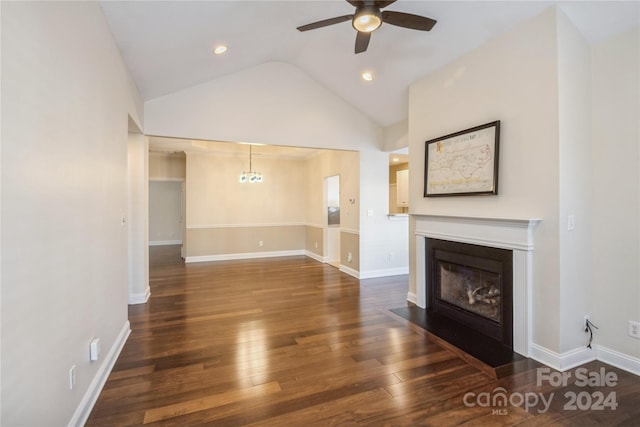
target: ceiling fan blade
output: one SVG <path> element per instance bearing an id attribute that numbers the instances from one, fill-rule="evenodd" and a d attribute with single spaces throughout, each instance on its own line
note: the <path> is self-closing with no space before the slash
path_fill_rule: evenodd
<path id="1" fill-rule="evenodd" d="M 356 7 L 363 7 L 365 4 L 366 3 L 362 0 L 345 0 L 353 6 Z"/>
<path id="2" fill-rule="evenodd" d="M 374 2 L 374 6 L 379 8 L 380 9 L 381 9 L 388 6 L 393 3 L 395 3 L 396 0 L 375 0 Z"/>
<path id="3" fill-rule="evenodd" d="M 296 28 L 301 32 L 315 29 L 336 24 L 350 20 L 352 20 L 354 15 L 351 14 L 319 21 L 298 27 Z"/>
<path id="4" fill-rule="evenodd" d="M 437 21 L 430 18 L 401 12 L 389 11 L 383 11 L 382 14 L 383 22 L 397 26 L 416 30 L 429 31 L 433 28 Z"/>
<path id="5" fill-rule="evenodd" d="M 359 32 L 357 32 L 357 34 L 355 46 L 355 52 L 356 54 L 361 53 L 366 51 L 368 47 L 371 35 L 371 33 Z"/>

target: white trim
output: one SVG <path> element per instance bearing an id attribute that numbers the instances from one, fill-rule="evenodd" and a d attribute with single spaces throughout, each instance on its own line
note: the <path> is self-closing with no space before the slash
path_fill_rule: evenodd
<path id="1" fill-rule="evenodd" d="M 365 272 L 360 272 L 360 279 L 364 279 L 373 278 L 393 276 L 401 275 L 405 275 L 409 274 L 409 270 L 408 266 L 406 267 L 401 267 L 385 269 L 364 271 Z"/>
<path id="2" fill-rule="evenodd" d="M 409 215 L 407 214 L 388 214 L 387 216 L 389 221 L 407 221 L 409 217 Z"/>
<path id="3" fill-rule="evenodd" d="M 209 229 L 232 228 L 248 228 L 271 227 L 278 227 L 301 226 L 306 226 L 307 224 L 299 222 L 294 222 L 290 223 L 264 223 L 260 224 L 256 223 L 246 224 L 205 224 L 187 225 L 186 228 L 189 229 Z"/>
<path id="4" fill-rule="evenodd" d="M 194 256 L 185 257 L 185 263 L 204 262 L 219 261 L 230 260 L 251 259 L 292 256 L 306 255 L 305 250 L 291 250 L 287 251 L 254 252 L 216 255 Z"/>
<path id="5" fill-rule="evenodd" d="M 305 250 L 305 254 L 306 256 L 322 263 L 327 263 L 326 257 L 324 257 L 311 251 Z"/>
<path id="6" fill-rule="evenodd" d="M 360 230 L 345 228 L 340 228 L 340 231 L 346 233 L 358 235 L 360 234 L 359 231 Z"/>
<path id="7" fill-rule="evenodd" d="M 151 287 L 147 286 L 145 292 L 141 293 L 134 294 L 130 294 L 128 300 L 128 305 L 144 304 L 147 302 L 150 296 L 150 288 Z"/>
<path id="8" fill-rule="evenodd" d="M 181 245 L 183 243 L 182 240 L 167 240 L 163 241 L 149 241 L 149 246 L 155 246 L 172 245 L 176 245 L 180 244 Z"/>
<path id="9" fill-rule="evenodd" d="M 318 224 L 304 224 L 305 226 L 315 228 L 324 229 L 325 227 L 324 225 Z"/>
<path id="10" fill-rule="evenodd" d="M 407 301 L 417 305 L 417 297 L 415 293 L 413 292 L 408 292 L 407 295 Z"/>
<path id="11" fill-rule="evenodd" d="M 127 339 L 131 332 L 130 325 L 128 319 L 124 324 L 119 334 L 93 379 L 81 401 L 74 413 L 68 425 L 73 427 L 86 425 L 85 424 L 100 394 Z"/>
<path id="12" fill-rule="evenodd" d="M 149 177 L 149 181 L 164 182 L 184 182 L 186 178 L 168 177 Z"/>
<path id="13" fill-rule="evenodd" d="M 599 345 L 595 348 L 598 360 L 626 371 L 636 375 L 640 376 L 640 359 L 627 355 Z"/>
<path id="14" fill-rule="evenodd" d="M 426 292 L 426 248 L 425 237 L 512 250 L 513 260 L 513 351 L 527 357 L 531 357 L 533 314 L 532 304 L 533 270 L 534 230 L 541 219 L 468 217 L 432 215 L 413 215 L 415 219 L 415 242 L 416 270 L 415 285 L 417 305 L 422 308 L 426 308 L 427 297 Z M 543 358 L 549 358 L 553 363 L 554 357 L 547 357 L 543 350 Z"/>
<path id="15" fill-rule="evenodd" d="M 529 357 L 554 369 L 561 371 L 565 371 L 595 360 L 596 360 L 596 353 L 593 349 L 583 348 L 576 349 L 560 354 L 532 342 L 529 347 L 530 349 L 530 353 Z"/>
<path id="16" fill-rule="evenodd" d="M 525 219 L 471 217 L 454 217 L 434 215 L 416 215 L 416 229 L 415 234 L 423 235 L 427 237 L 506 249 L 533 250 L 533 231 L 541 219 L 533 218 Z"/>
<path id="17" fill-rule="evenodd" d="M 348 267 L 341 265 L 339 269 L 340 271 L 345 273 L 349 275 L 358 279 L 360 279 L 360 276 L 358 271 Z"/>

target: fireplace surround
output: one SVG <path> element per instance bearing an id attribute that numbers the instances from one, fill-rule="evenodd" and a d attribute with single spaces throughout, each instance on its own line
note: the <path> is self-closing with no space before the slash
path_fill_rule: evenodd
<path id="1" fill-rule="evenodd" d="M 534 229 L 541 219 L 531 218 L 492 218 L 444 216 L 436 215 L 415 215 L 415 241 L 416 279 L 415 293 L 409 293 L 408 300 L 423 308 L 427 308 L 428 303 L 435 298 L 433 291 L 429 292 L 426 285 L 429 275 L 437 273 L 434 266 L 427 263 L 427 238 L 507 250 L 512 254 L 511 264 L 512 286 L 511 296 L 501 295 L 512 300 L 512 319 L 508 320 L 512 334 L 513 351 L 529 358 L 532 335 L 531 311 L 533 279 Z"/>

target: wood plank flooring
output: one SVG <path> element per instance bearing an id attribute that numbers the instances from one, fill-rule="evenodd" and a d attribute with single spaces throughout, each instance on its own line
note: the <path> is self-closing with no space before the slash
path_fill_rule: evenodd
<path id="1" fill-rule="evenodd" d="M 91 426 L 160 425 L 173 426 L 210 425 L 236 426 L 363 425 L 422 425 L 445 426 L 468 425 L 532 426 L 545 425 L 640 425 L 640 378 L 598 362 L 586 366 L 591 372 L 603 367 L 620 379 L 614 388 L 577 387 L 571 379 L 566 387 L 536 386 L 537 374 L 530 364 L 497 381 L 429 339 L 422 329 L 389 312 L 389 308 L 406 307 L 407 276 L 360 281 L 306 257 L 294 257 L 208 263 L 182 264 L 177 247 L 152 247 L 150 276 L 151 298 L 147 304 L 129 307 L 132 332 L 87 422 Z M 616 392 L 616 410 L 564 410 L 566 392 Z M 554 399 L 547 412 L 541 404 L 526 410 L 521 405 L 499 406 L 478 406 L 478 396 L 493 396 L 497 387 L 503 387 L 508 396 L 531 396 L 524 393 L 541 393 Z"/>

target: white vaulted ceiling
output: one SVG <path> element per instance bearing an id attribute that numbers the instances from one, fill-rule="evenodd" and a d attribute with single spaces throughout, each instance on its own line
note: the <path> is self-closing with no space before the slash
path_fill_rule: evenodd
<path id="1" fill-rule="evenodd" d="M 368 51 L 354 55 L 355 32 L 349 21 L 303 33 L 296 30 L 298 26 L 324 19 L 353 13 L 354 8 L 344 0 L 325 1 L 101 1 L 109 25 L 129 69 L 145 101 L 270 61 L 279 61 L 294 65 L 384 127 L 407 119 L 408 85 L 552 5 L 557 4 L 591 44 L 638 25 L 640 16 L 639 2 L 585 1 L 565 2 L 543 1 L 473 2 L 400 0 L 384 9 L 406 12 L 430 17 L 439 21 L 431 32 L 416 31 L 383 24 L 372 36 Z M 225 55 L 214 56 L 211 50 L 220 42 L 229 48 Z M 364 82 L 360 75 L 365 69 L 374 72 L 373 82 Z"/>

